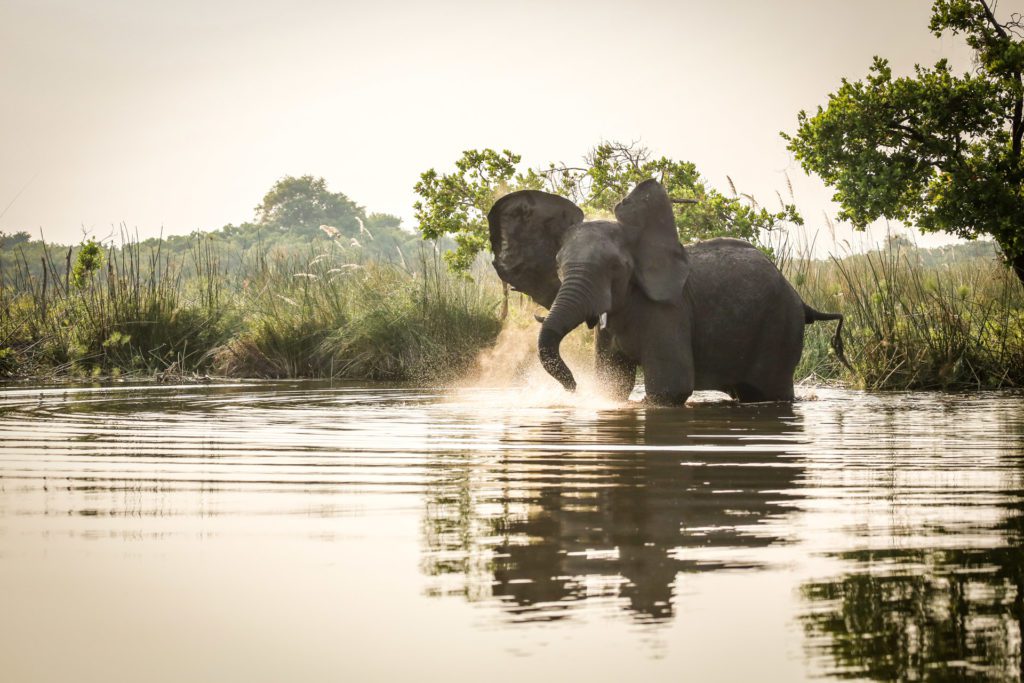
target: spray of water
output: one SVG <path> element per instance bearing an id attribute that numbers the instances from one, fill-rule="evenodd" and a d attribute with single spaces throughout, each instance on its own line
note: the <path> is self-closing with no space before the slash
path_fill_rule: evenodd
<path id="1" fill-rule="evenodd" d="M 541 366 L 538 355 L 537 342 L 540 326 L 527 311 L 513 309 L 508 317 L 494 345 L 479 354 L 471 371 L 452 389 L 463 397 L 471 391 L 478 400 L 504 402 L 520 406 L 553 407 L 572 407 L 590 409 L 610 409 L 622 407 L 622 403 L 605 395 L 594 373 L 593 333 L 582 326 L 563 339 L 561 351 L 576 377 L 578 387 L 575 393 L 566 392 Z"/>
<path id="2" fill-rule="evenodd" d="M 479 354 L 470 372 L 452 387 L 452 395 L 456 400 L 477 402 L 492 408 L 501 406 L 566 408 L 588 410 L 608 410 L 629 407 L 643 397 L 642 386 L 634 390 L 627 404 L 603 393 L 603 388 L 594 371 L 593 332 L 581 325 L 563 340 L 560 351 L 575 375 L 578 387 L 576 393 L 568 393 L 542 368 L 538 357 L 537 340 L 540 326 L 533 318 L 532 311 L 512 309 L 494 345 Z M 734 403 L 726 394 L 715 391 L 697 391 L 688 399 L 690 404 Z M 803 401 L 817 399 L 815 387 L 797 386 L 796 391 L 797 399 Z"/>

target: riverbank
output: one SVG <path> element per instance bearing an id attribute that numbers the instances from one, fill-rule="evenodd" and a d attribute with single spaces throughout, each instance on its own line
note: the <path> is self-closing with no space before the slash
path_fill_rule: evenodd
<path id="1" fill-rule="evenodd" d="M 0 286 L 0 378 L 45 381 L 99 377 L 165 381 L 177 378 L 312 378 L 444 382 L 464 375 L 481 352 L 494 345 L 503 326 L 519 326 L 524 344 L 530 345 L 534 304 L 512 294 L 510 315 L 503 321 L 501 284 L 488 268 L 481 267 L 471 279 L 451 274 L 437 253 L 426 246 L 412 264 L 400 253 L 394 263 L 353 262 L 350 255 L 327 248 L 260 254 L 251 261 L 233 262 L 200 237 L 186 259 L 134 244 L 71 261 L 47 256 L 42 278 L 25 269 L 4 273 Z M 830 346 L 835 324 L 817 323 L 807 328 L 804 355 L 796 374 L 797 381 L 878 389 L 959 389 L 1024 387 L 1024 290 L 992 255 L 927 261 L 914 246 L 893 242 L 886 249 L 840 259 L 814 260 L 785 253 L 778 261 L 789 279 L 812 307 L 845 314 L 843 336 L 852 371 L 841 366 Z M 592 338 L 587 330 L 578 330 L 567 343 L 583 358 Z"/>
<path id="2" fill-rule="evenodd" d="M 797 377 L 839 379 L 855 387 L 881 390 L 944 389 L 992 389 L 1024 386 L 1024 290 L 1009 269 L 994 256 L 959 259 L 954 256 L 941 262 L 928 263 L 914 246 L 895 242 L 883 249 L 839 259 L 821 260 L 795 259 L 784 263 L 784 271 L 806 302 L 818 309 L 841 312 L 845 317 L 843 334 L 851 371 L 840 366 L 829 346 L 835 325 L 816 322 L 807 329 L 803 359 L 797 370 Z"/>
<path id="3" fill-rule="evenodd" d="M 213 375 L 261 378 L 322 378 L 392 380 L 428 380 L 451 374 L 471 361 L 499 332 L 500 289 L 493 283 L 479 283 L 449 274 L 438 256 L 425 251 L 417 263 L 354 263 L 329 249 L 300 255 L 266 255 L 252 263 L 228 266 L 214 249 L 197 249 L 189 263 L 130 245 L 122 250 L 106 252 L 103 262 L 77 284 L 50 265 L 55 275 L 38 279 L 24 273 L 3 283 L 2 298 L 7 304 L 0 313 L 0 377 L 48 379 L 63 377 Z"/>

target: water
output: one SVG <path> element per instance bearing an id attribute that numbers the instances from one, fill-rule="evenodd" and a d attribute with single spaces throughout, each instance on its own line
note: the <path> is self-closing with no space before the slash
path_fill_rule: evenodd
<path id="1" fill-rule="evenodd" d="M 654 409 L 523 390 L 332 387 L 304 382 L 208 386 L 0 390 L 0 677 L 3 681 L 560 680 L 728 681 L 871 680 L 1020 680 L 1024 592 L 1024 394 L 875 394 L 809 389 L 795 405 L 740 406 L 707 398 L 686 409 Z"/>

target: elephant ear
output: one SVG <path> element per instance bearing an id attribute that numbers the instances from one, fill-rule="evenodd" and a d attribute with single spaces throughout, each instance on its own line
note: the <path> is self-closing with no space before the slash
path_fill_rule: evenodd
<path id="1" fill-rule="evenodd" d="M 613 211 L 619 222 L 635 230 L 634 256 L 637 279 L 647 296 L 656 301 L 679 300 L 690 269 L 686 252 L 679 241 L 671 201 L 661 184 L 651 178 L 639 184 Z"/>
<path id="2" fill-rule="evenodd" d="M 557 271 L 556 256 L 567 228 L 583 222 L 583 211 L 570 201 L 559 196 L 536 190 L 523 190 L 506 195 L 495 203 L 487 215 L 492 251 L 495 256 L 493 264 L 499 276 L 514 289 L 525 293 L 547 309 L 551 307 L 560 285 Z"/>

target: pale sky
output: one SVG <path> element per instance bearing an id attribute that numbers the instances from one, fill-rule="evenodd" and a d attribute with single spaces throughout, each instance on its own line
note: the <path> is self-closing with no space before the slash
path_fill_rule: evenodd
<path id="1" fill-rule="evenodd" d="M 933 37 L 927 29 L 931 0 L 719 0 L 711 3 L 682 0 L 491 2 L 482 0 L 323 2 L 308 0 L 269 2 L 106 0 L 0 0 L 0 213 L 0 231 L 28 230 L 59 242 L 78 241 L 84 228 L 100 238 L 121 222 L 145 236 L 215 228 L 252 219 L 254 207 L 273 183 L 284 175 L 315 174 L 371 211 L 397 214 L 412 228 L 413 186 L 424 169 L 450 170 L 463 149 L 489 147 L 516 150 L 531 166 L 553 161 L 575 162 L 601 139 L 640 140 L 655 153 L 694 162 L 711 186 L 728 192 L 726 174 L 766 205 L 777 206 L 776 189 L 788 196 L 784 174 L 788 172 L 810 231 L 823 229 L 830 193 L 818 179 L 806 177 L 787 151 L 778 131 L 795 131 L 797 111 L 821 105 L 843 76 L 862 78 L 875 54 L 888 57 L 898 73 L 945 56 L 962 68 L 970 67 L 969 51 L 958 39 Z M 1023 1 L 1002 0 L 999 16 L 1022 10 Z"/>

